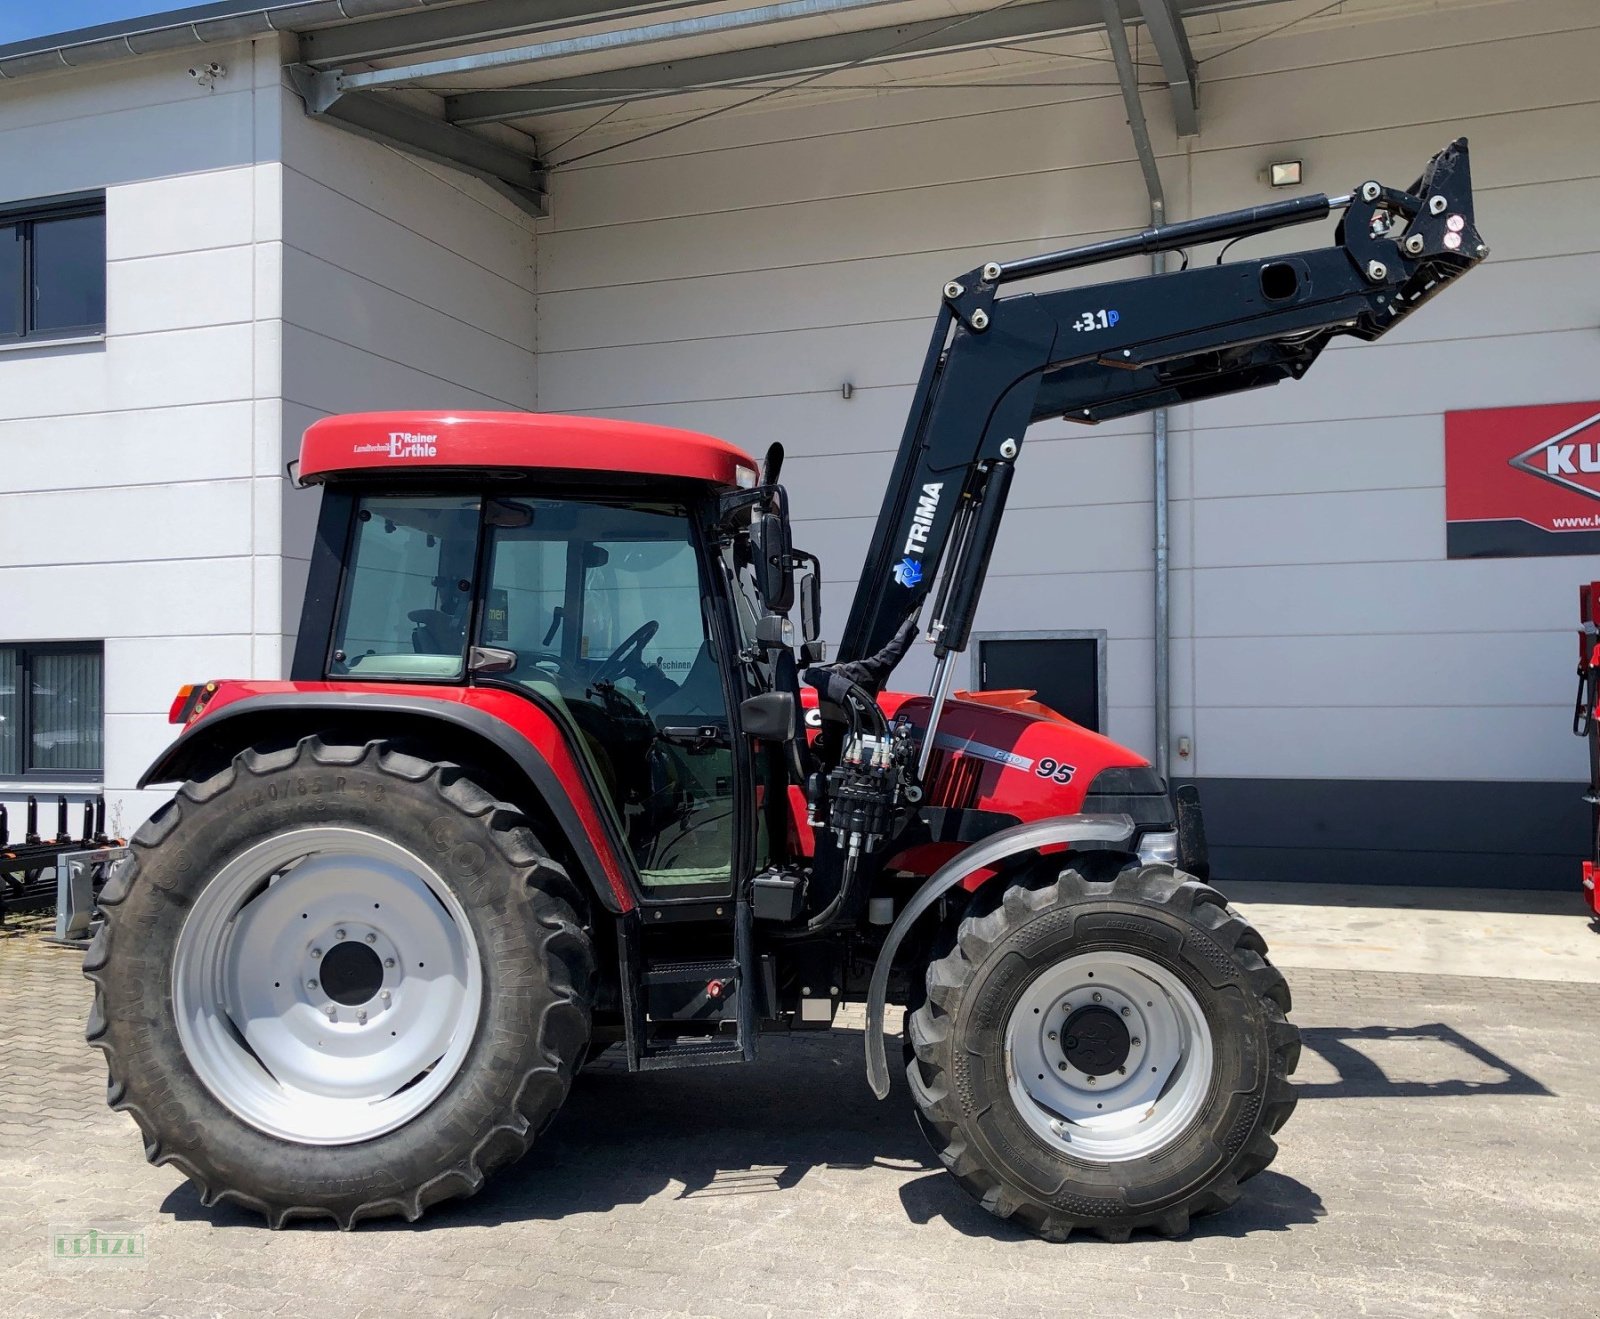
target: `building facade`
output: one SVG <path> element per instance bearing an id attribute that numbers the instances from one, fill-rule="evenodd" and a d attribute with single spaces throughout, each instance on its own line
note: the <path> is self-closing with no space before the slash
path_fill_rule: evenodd
<path id="1" fill-rule="evenodd" d="M 978 264 L 1144 227 L 1150 210 L 1103 42 L 1064 42 L 1021 68 L 968 53 L 960 68 L 888 88 L 827 83 L 644 136 L 657 122 L 616 116 L 558 153 L 542 220 L 463 172 L 311 118 L 289 76 L 293 38 L 277 34 L 206 49 L 225 74 L 197 81 L 189 49 L 0 82 L 0 233 L 104 197 L 104 333 L 0 338 L 0 655 L 14 657 L 7 717 L 30 739 L 0 771 L 15 837 L 22 801 L 105 791 L 116 831 L 127 834 L 163 797 L 132 786 L 171 732 L 164 713 L 178 683 L 220 675 L 281 676 L 290 654 L 318 497 L 286 479 L 301 430 L 318 416 L 369 408 L 532 408 L 665 422 L 720 434 L 755 452 L 782 441 L 799 542 L 823 559 L 828 635 L 843 621 L 944 280 Z M 1320 16 L 1294 3 L 1188 18 L 1202 79 L 1200 134 L 1179 138 L 1159 88 L 1144 91 L 1170 216 L 1181 218 L 1273 199 L 1268 165 L 1298 159 L 1307 191 L 1346 192 L 1368 177 L 1402 185 L 1454 135 L 1471 139 L 1478 215 L 1492 259 L 1378 344 L 1331 347 L 1304 381 L 1173 410 L 1171 417 L 1171 775 L 1201 784 L 1220 874 L 1232 878 L 1564 886 L 1586 844 L 1583 745 L 1570 735 L 1575 585 L 1597 575 L 1585 556 L 1449 560 L 1445 532 L 1445 413 L 1577 401 L 1600 396 L 1600 255 L 1590 219 L 1600 198 L 1600 14 L 1586 0 L 1374 0 Z M 1103 731 L 1145 753 L 1154 751 L 1153 461 L 1149 417 L 1085 428 L 1057 422 L 1031 431 L 976 629 L 993 640 L 1063 637 L 1089 646 Z M 68 702 L 62 674 L 84 687 L 98 642 L 103 656 L 100 762 L 41 743 L 52 719 L 91 739 L 96 721 L 87 687 Z M 1328 227 L 1251 239 L 1251 254 L 1327 242 Z M 896 685 L 925 685 L 931 667 L 920 646 Z"/>

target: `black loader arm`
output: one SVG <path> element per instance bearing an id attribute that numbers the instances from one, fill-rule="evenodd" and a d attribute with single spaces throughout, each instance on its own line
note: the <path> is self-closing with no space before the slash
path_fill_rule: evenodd
<path id="1" fill-rule="evenodd" d="M 1403 192 L 1369 181 L 1346 197 L 1315 195 L 1145 230 L 1127 237 L 979 268 L 949 281 L 840 648 L 839 661 L 859 661 L 882 653 L 910 614 L 919 613 L 940 578 L 928 632 L 944 682 L 950 655 L 965 648 L 1021 445 L 1031 422 L 1062 418 L 1087 424 L 1299 378 L 1336 334 L 1374 341 L 1487 255 L 1474 223 L 1467 143 L 1460 138 L 1433 158 L 1418 180 Z M 1061 290 L 1003 293 L 1012 284 L 1117 259 L 1239 238 L 1324 218 L 1336 209 L 1344 212 L 1331 246 Z"/>

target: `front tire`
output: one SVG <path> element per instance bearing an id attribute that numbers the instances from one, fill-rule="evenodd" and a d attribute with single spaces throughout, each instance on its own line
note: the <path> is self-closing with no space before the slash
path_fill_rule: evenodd
<path id="1" fill-rule="evenodd" d="M 1214 890 L 1166 865 L 1146 865 L 1098 881 L 1071 867 L 1052 882 L 1009 886 L 995 907 L 963 919 L 947 952 L 927 967 L 927 998 L 909 1017 L 908 1076 L 924 1130 L 946 1167 L 985 1209 L 1056 1241 L 1081 1228 L 1117 1241 L 1144 1227 L 1169 1235 L 1187 1230 L 1191 1216 L 1225 1208 L 1237 1198 L 1239 1184 L 1268 1166 L 1278 1150 L 1272 1138 L 1296 1105 L 1288 1078 L 1299 1059 L 1299 1033 L 1287 1020 L 1291 997 L 1282 976 L 1265 959 L 1265 942 Z"/>
<path id="2" fill-rule="evenodd" d="M 107 1057 L 109 1103 L 138 1122 L 150 1161 L 183 1170 L 207 1205 L 229 1199 L 261 1213 L 274 1228 L 295 1217 L 329 1216 L 346 1229 L 362 1218 L 398 1215 L 414 1220 L 433 1202 L 474 1193 L 492 1171 L 520 1156 L 558 1111 L 587 1048 L 595 971 L 579 892 L 515 809 L 476 786 L 460 768 L 395 752 L 382 742 L 332 746 L 312 736 L 283 751 L 244 751 L 220 774 L 186 786 L 133 837 L 132 854 L 100 895 L 105 921 L 84 962 L 96 992 L 87 1039 Z"/>

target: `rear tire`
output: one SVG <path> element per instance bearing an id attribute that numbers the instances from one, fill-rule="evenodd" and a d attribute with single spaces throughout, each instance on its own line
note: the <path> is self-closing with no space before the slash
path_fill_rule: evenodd
<path id="1" fill-rule="evenodd" d="M 396 753 L 383 742 L 332 746 L 310 736 L 283 751 L 246 751 L 206 782 L 186 784 L 132 839 L 132 854 L 100 895 L 105 919 L 83 966 L 96 991 L 87 1037 L 107 1058 L 109 1103 L 136 1119 L 150 1162 L 179 1167 L 208 1206 L 226 1199 L 257 1211 L 275 1228 L 296 1217 L 330 1217 L 345 1229 L 363 1218 L 398 1215 L 414 1220 L 433 1202 L 476 1193 L 489 1173 L 521 1156 L 559 1110 L 588 1045 L 595 970 L 580 892 L 539 844 L 520 812 L 474 785 L 459 767 Z"/>
<path id="2" fill-rule="evenodd" d="M 910 1015 L 908 1076 L 923 1128 L 945 1166 L 985 1209 L 1055 1241 L 1083 1228 L 1117 1241 L 1144 1227 L 1169 1236 L 1187 1230 L 1191 1216 L 1223 1209 L 1237 1200 L 1240 1184 L 1269 1165 L 1278 1151 L 1272 1136 L 1291 1115 L 1297 1098 L 1288 1078 L 1299 1060 L 1299 1032 L 1286 1020 L 1291 998 L 1283 977 L 1265 960 L 1266 944 L 1215 890 L 1166 865 L 1148 865 L 1095 881 L 1075 867 L 1038 886 L 1013 884 L 995 907 L 962 920 L 949 951 L 927 967 L 927 998 Z"/>

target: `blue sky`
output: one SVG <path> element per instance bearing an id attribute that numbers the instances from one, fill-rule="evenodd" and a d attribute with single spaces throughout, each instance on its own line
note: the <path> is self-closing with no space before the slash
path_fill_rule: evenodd
<path id="1" fill-rule="evenodd" d="M 0 0 L 0 45 L 154 13 L 187 7 L 198 0 L 80 0 Z"/>

